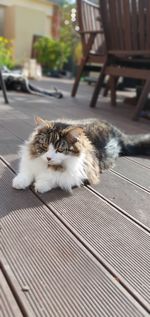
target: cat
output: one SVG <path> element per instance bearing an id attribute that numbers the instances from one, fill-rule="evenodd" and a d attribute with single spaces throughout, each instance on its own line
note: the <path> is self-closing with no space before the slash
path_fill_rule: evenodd
<path id="1" fill-rule="evenodd" d="M 64 190 L 71 192 L 73 187 L 79 187 L 85 183 L 92 184 L 97 184 L 100 179 L 100 174 L 103 170 L 112 168 L 118 156 L 125 155 L 150 155 L 150 134 L 131 136 L 126 135 L 114 126 L 107 122 L 93 119 L 74 121 L 64 120 L 48 121 L 36 116 L 36 127 L 29 138 L 21 148 L 21 157 L 18 175 L 13 179 L 12 186 L 16 189 L 25 189 L 33 183 L 36 192 L 44 193 L 54 188 L 59 187 Z"/>

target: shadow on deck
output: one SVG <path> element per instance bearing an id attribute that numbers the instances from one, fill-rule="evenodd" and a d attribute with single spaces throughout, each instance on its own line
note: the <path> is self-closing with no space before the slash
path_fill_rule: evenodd
<path id="1" fill-rule="evenodd" d="M 2 252 L 1 260 L 2 302 L 2 311 L 4 316 L 12 316 L 16 317 L 25 316 L 34 317 L 57 316 L 76 316 L 101 316 L 130 317 L 147 316 L 150 309 L 150 299 L 149 295 L 150 283 L 149 277 L 150 259 L 150 237 L 149 233 L 150 223 L 149 209 L 150 187 L 150 158 L 139 157 L 119 158 L 115 168 L 102 174 L 100 184 L 94 187 L 88 186 L 73 190 L 72 196 L 58 189 L 42 195 L 35 194 L 32 188 L 25 191 L 18 192 L 12 189 L 11 182 L 18 165 L 18 147 L 27 137 L 34 127 L 34 115 L 39 115 L 49 119 L 64 118 L 83 118 L 94 117 L 108 120 L 126 132 L 135 134 L 150 132 L 149 121 L 141 119 L 138 123 L 131 121 L 131 105 L 123 104 L 121 97 L 117 108 L 112 108 L 109 104 L 109 98 L 99 98 L 97 109 L 90 109 L 88 105 L 93 88 L 84 84 L 81 85 L 77 98 L 71 99 L 70 94 L 72 82 L 56 80 L 55 84 L 50 80 L 43 80 L 39 85 L 49 88 L 51 84 L 55 85 L 63 91 L 65 97 L 61 100 L 14 93 L 9 93 L 10 105 L 0 105 L 0 150 L 1 158 L 0 163 L 1 185 L 0 189 Z"/>

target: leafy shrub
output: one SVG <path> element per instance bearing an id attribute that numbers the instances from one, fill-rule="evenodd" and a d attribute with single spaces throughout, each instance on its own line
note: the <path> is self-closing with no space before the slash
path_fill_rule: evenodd
<path id="1" fill-rule="evenodd" d="M 83 54 L 82 45 L 80 41 L 76 44 L 76 46 L 74 50 L 74 60 L 77 65 L 79 65 L 83 56 Z"/>
<path id="2" fill-rule="evenodd" d="M 4 65 L 8 67 L 8 68 L 12 68 L 14 66 L 13 55 L 13 49 L 12 42 L 9 40 L 3 37 L 0 37 L 0 66 L 3 66 Z"/>
<path id="3" fill-rule="evenodd" d="M 70 52 L 66 43 L 46 37 L 42 37 L 36 42 L 34 46 L 37 54 L 37 61 L 45 68 L 53 70 L 61 70 L 66 62 L 67 62 Z"/>

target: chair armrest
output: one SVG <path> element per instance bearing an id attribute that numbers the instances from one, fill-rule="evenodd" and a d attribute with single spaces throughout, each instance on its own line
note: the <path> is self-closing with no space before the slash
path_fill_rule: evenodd
<path id="1" fill-rule="evenodd" d="M 79 31 L 80 34 L 104 34 L 103 30 L 96 30 L 94 31 L 88 30 L 86 31 Z"/>

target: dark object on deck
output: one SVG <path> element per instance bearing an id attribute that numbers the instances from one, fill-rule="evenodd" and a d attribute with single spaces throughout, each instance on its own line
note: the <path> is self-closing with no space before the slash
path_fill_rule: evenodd
<path id="1" fill-rule="evenodd" d="M 30 83 L 28 79 L 24 77 L 21 73 L 14 72 L 9 71 L 5 66 L 1 74 L 1 78 L 3 78 L 3 82 L 0 79 L 0 87 L 2 87 L 3 92 L 4 90 L 5 85 L 8 91 L 15 91 L 32 94 L 34 95 L 45 96 L 54 97 L 58 99 L 62 98 L 63 96 L 64 95 L 55 88 L 51 91 L 43 89 L 42 89 Z M 3 77 L 2 76 L 3 73 Z M 4 84 L 4 88 L 3 86 Z"/>
<path id="2" fill-rule="evenodd" d="M 143 89 L 137 104 L 135 111 L 133 115 L 133 119 L 137 119 L 140 113 L 143 108 L 150 89 L 150 17 L 150 2 L 141 0 L 123 1 L 124 2 L 113 0 L 100 0 L 100 8 L 107 48 L 107 56 L 97 83 L 90 105 L 91 107 L 95 107 L 98 95 L 102 87 L 104 76 L 107 74 L 111 76 L 111 102 L 114 107 L 116 103 L 116 86 L 117 80 L 120 76 L 140 79 L 144 81 Z M 125 60 L 125 63 L 130 61 L 130 67 L 122 65 Z M 138 59 L 139 67 L 135 67 L 135 60 Z M 147 66 L 145 69 L 143 63 L 147 59 Z"/>
<path id="3" fill-rule="evenodd" d="M 63 94 L 56 89 L 58 88 L 54 88 L 53 91 L 44 90 L 40 88 L 33 85 L 30 85 L 32 84 L 28 82 L 26 78 L 26 82 L 25 80 L 24 85 L 25 92 L 33 94 L 38 94 L 36 95 L 45 96 L 43 95 L 47 96 L 54 97 L 58 99 L 62 98 L 63 96 Z"/>
<path id="4" fill-rule="evenodd" d="M 71 96 L 74 97 L 76 94 L 81 76 L 84 70 L 86 65 L 92 63 L 100 64 L 99 70 L 100 70 L 104 62 L 105 58 L 105 46 L 103 28 L 102 30 L 101 21 L 99 7 L 99 6 L 90 2 L 86 0 L 77 0 L 77 10 L 78 24 L 80 28 L 79 33 L 81 37 L 81 39 L 83 50 L 83 57 L 79 66 L 75 80 L 72 90 Z M 96 72 L 97 70 L 97 65 L 96 67 Z"/>
<path id="5" fill-rule="evenodd" d="M 0 68 L 0 86 L 2 90 L 5 102 L 7 105 L 9 103 L 8 99 L 7 94 L 5 83 L 4 79 L 3 78 L 2 71 Z"/>

